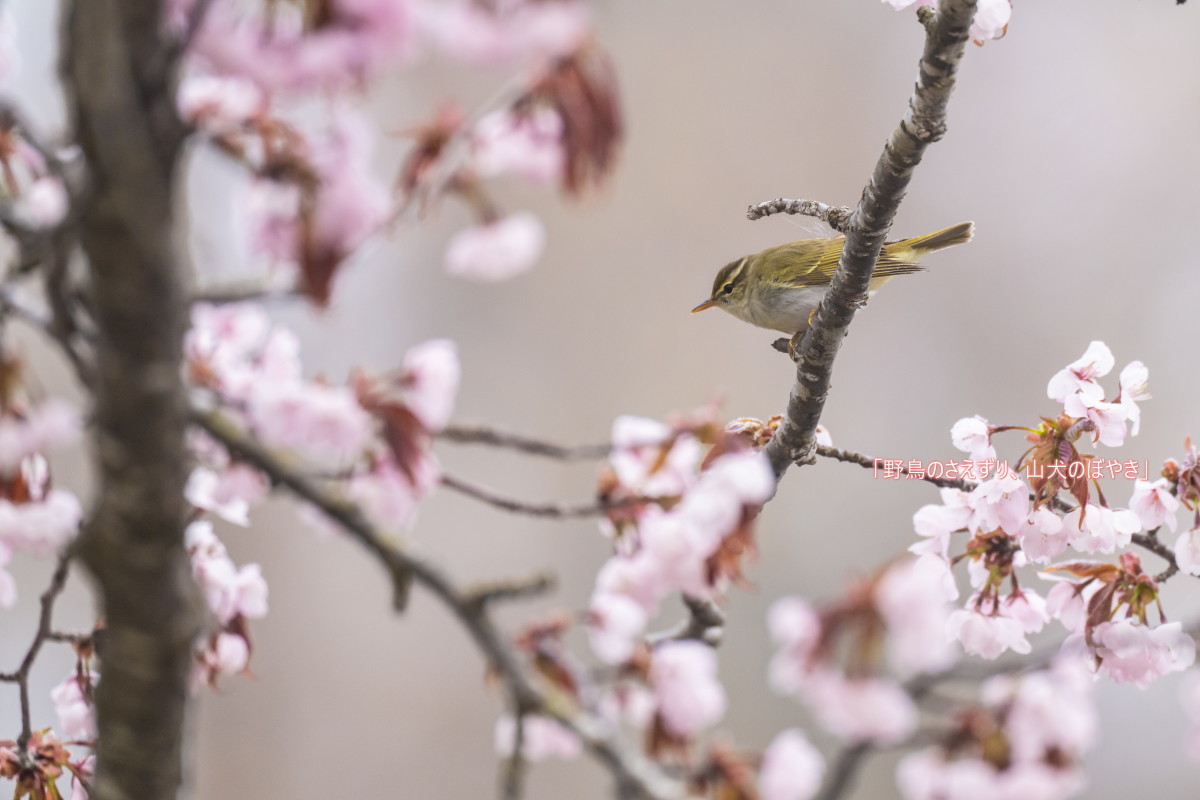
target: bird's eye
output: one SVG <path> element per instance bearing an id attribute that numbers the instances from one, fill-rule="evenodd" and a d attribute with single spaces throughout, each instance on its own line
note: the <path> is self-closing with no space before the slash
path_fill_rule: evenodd
<path id="1" fill-rule="evenodd" d="M 725 284 L 722 290 L 725 295 L 731 294 L 733 290 L 733 283 L 731 282 L 726 284 Z"/>

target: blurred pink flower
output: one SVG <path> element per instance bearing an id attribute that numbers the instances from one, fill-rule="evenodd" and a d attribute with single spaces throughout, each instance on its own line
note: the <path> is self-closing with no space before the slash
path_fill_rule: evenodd
<path id="1" fill-rule="evenodd" d="M 236 76 L 218 76 L 202 74 L 193 74 L 182 78 L 177 93 L 177 103 L 180 115 L 186 121 L 218 130 L 236 129 L 250 119 L 264 112 L 267 107 L 267 98 L 259 86 L 250 80 Z"/>
<path id="2" fill-rule="evenodd" d="M 513 172 L 536 183 L 549 184 L 561 181 L 564 167 L 565 153 L 562 142 L 563 123 L 560 116 L 551 108 L 539 106 L 528 110 L 517 111 L 502 109 L 486 115 L 475 124 L 471 133 L 472 152 L 471 165 L 475 172 L 485 178 Z"/>
<path id="3" fill-rule="evenodd" d="M 815 796 L 820 787 L 825 768 L 824 758 L 799 729 L 788 729 L 779 733 L 763 754 L 757 783 L 761 800 L 807 800 Z"/>
<path id="4" fill-rule="evenodd" d="M 527 0 L 506 0 L 487 8 L 469 0 L 451 0 L 425 7 L 424 21 L 431 38 L 450 56 L 468 62 L 488 64 L 502 64 L 529 57 L 553 58 L 563 56 L 575 49 L 587 36 L 590 26 L 589 13 L 585 4 L 571 0 L 558 0 L 554 2 L 531 2 Z"/>
<path id="5" fill-rule="evenodd" d="M 1200 528 L 1193 528 L 1181 534 L 1177 539 L 1174 546 L 1175 559 L 1179 569 L 1188 574 L 1200 576 Z"/>
<path id="6" fill-rule="evenodd" d="M 411 348 L 406 353 L 402 364 L 403 382 L 405 389 L 404 403 L 430 433 L 443 430 L 452 415 L 461 373 L 455 344 L 451 340 L 440 339 L 429 341 Z"/>
<path id="7" fill-rule="evenodd" d="M 901 686 L 893 681 L 879 678 L 848 678 L 831 670 L 814 674 L 804 690 L 804 699 L 821 725 L 839 739 L 851 742 L 871 742 L 885 745 L 901 741 L 915 730 L 918 719 L 918 711 L 911 697 Z"/>
<path id="8" fill-rule="evenodd" d="M 306 460 L 332 469 L 356 460 L 375 435 L 371 416 L 361 407 L 353 391 L 345 387 L 331 387 L 316 383 L 278 383 L 263 381 L 258 384 L 250 397 L 246 411 L 254 430 L 266 446 L 286 448 Z"/>
<path id="9" fill-rule="evenodd" d="M 522 212 L 460 231 L 452 237 L 447 247 L 445 259 L 448 272 L 453 275 L 480 281 L 501 281 L 515 276 L 529 269 L 540 256 L 544 248 L 545 234 L 540 220 L 532 213 Z"/>
<path id="10" fill-rule="evenodd" d="M 550 758 L 569 759 L 577 757 L 582 751 L 582 746 L 577 736 L 555 720 L 545 716 L 529 714 L 524 717 L 523 724 L 523 740 L 521 754 L 527 760 L 537 762 Z M 503 757 L 511 756 L 515 744 L 516 728 L 515 719 L 510 715 L 503 715 L 497 721 L 494 734 L 494 744 L 497 754 Z"/>
<path id="11" fill-rule="evenodd" d="M 59 722 L 56 731 L 60 737 L 66 740 L 93 740 L 96 736 L 96 728 L 94 708 L 86 698 L 80 675 L 73 671 L 64 681 L 52 689 L 50 693 Z M 98 676 L 93 673 L 90 677 L 93 685 Z"/>
<path id="12" fill-rule="evenodd" d="M 1176 512 L 1180 506 L 1180 502 L 1170 490 L 1164 477 L 1152 483 L 1137 479 L 1129 505 L 1131 511 L 1136 513 L 1144 530 L 1153 530 L 1165 524 L 1174 532 L 1177 527 Z"/>
<path id="13" fill-rule="evenodd" d="M 652 653 L 649 674 L 649 683 L 656 699 L 659 715 L 667 732 L 678 738 L 689 739 L 719 719 L 726 711 L 726 695 L 717 677 L 717 655 L 710 646 L 696 641 L 671 641 L 658 646 Z"/>
<path id="14" fill-rule="evenodd" d="M 598 592 L 593 597 L 589 608 L 587 633 L 589 642 L 593 651 L 601 661 L 610 664 L 618 664 L 627 660 L 633 655 L 638 637 L 644 630 L 648 620 L 647 614 L 639 604 L 626 594 Z"/>

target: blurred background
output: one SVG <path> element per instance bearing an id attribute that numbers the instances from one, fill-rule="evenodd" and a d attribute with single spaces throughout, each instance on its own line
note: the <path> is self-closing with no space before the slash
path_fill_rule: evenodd
<path id="1" fill-rule="evenodd" d="M 797 218 L 744 219 L 746 205 L 784 195 L 852 205 L 908 100 L 923 39 L 914 17 L 873 0 L 646 3 L 605 1 L 594 4 L 597 31 L 619 71 L 628 131 L 619 170 L 605 190 L 575 203 L 513 182 L 499 187 L 505 208 L 536 210 L 550 233 L 547 254 L 532 271 L 506 284 L 482 285 L 448 277 L 441 266 L 445 240 L 470 220 L 456 203 L 370 248 L 343 272 L 328 312 L 280 304 L 276 317 L 299 333 L 310 370 L 340 381 L 354 365 L 391 368 L 411 345 L 439 336 L 457 341 L 464 370 L 456 417 L 565 443 L 604 442 L 617 414 L 665 418 L 717 400 L 725 418 L 781 413 L 794 375 L 788 360 L 768 347 L 773 335 L 718 313 L 687 314 L 708 293 L 715 270 L 733 258 L 783 241 L 825 235 L 819 223 Z M 1200 209 L 1200 7 L 1163 0 L 1018 3 L 1007 38 L 969 49 L 950 108 L 949 135 L 927 152 L 892 231 L 899 238 L 974 219 L 974 243 L 930 258 L 930 272 L 893 282 L 857 318 L 837 364 L 824 422 L 837 445 L 888 458 L 950 459 L 949 427 L 976 412 L 996 424 L 1032 424 L 1057 410 L 1045 394 L 1046 380 L 1098 338 L 1113 348 L 1118 370 L 1139 358 L 1149 366 L 1153 400 L 1143 405 L 1142 434 L 1106 456 L 1162 463 L 1200 430 L 1194 345 L 1200 280 L 1196 217 Z M 191 724 L 190 795 L 266 798 L 382 796 L 469 798 L 495 796 L 492 728 L 503 698 L 484 684 L 481 656 L 443 607 L 419 590 L 406 616 L 392 614 L 385 574 L 356 544 L 315 535 L 288 501 L 276 500 L 258 511 L 252 529 L 220 529 L 236 562 L 260 562 L 270 585 L 271 614 L 253 626 L 255 675 L 203 694 Z M 731 591 L 720 667 L 731 704 L 720 733 L 744 748 L 762 748 L 779 729 L 804 723 L 802 708 L 767 688 L 766 608 L 785 593 L 830 599 L 850 577 L 888 559 L 913 541 L 911 514 L 938 494 L 925 483 L 880 481 L 853 465 L 824 463 L 788 473 L 757 529 L 762 557 L 748 570 L 753 587 Z M 423 508 L 411 541 L 463 582 L 553 570 L 560 588 L 543 601 L 507 606 L 501 618 L 512 627 L 554 608 L 582 609 L 609 548 L 593 521 L 551 522 L 509 515 L 441 489 Z M 1177 795 L 1200 774 L 1184 757 L 1185 722 L 1176 708 L 1175 679 L 1149 689 L 1101 685 L 1102 743 L 1089 755 L 1090 799 Z M 505 452 L 440 444 L 444 471 L 527 501 L 586 501 L 594 491 L 595 464 L 566 465 Z M 491 96 L 510 74 L 466 68 L 431 55 L 379 86 L 368 101 L 387 131 L 425 120 L 448 97 L 469 109 Z M 11 0 L 24 67 L 6 88 L 45 130 L 61 129 L 65 114 L 52 72 L 57 3 Z M 193 165 L 192 202 L 215 209 L 196 231 L 196 250 L 203 269 L 237 273 L 221 260 L 228 167 L 200 156 Z M 22 601 L 0 624 L 0 668 L 12 668 L 27 645 L 49 565 L 20 557 L 14 565 Z M 584 758 L 533 767 L 528 798 L 610 797 L 606 775 Z M 66 647 L 44 653 L 33 686 L 35 727 L 54 723 L 48 692 L 72 666 Z M 79 399 L 62 364 L 30 339 L 23 345 L 43 384 Z M 1165 590 L 1168 616 L 1191 621 L 1200 611 L 1196 580 L 1177 577 Z M 59 628 L 84 629 L 91 621 L 86 583 L 77 575 L 61 608 Z M 892 797 L 892 757 L 872 759 L 854 797 Z M 82 453 L 58 459 L 58 481 L 83 491 L 88 466 Z M 0 736 L 16 734 L 16 691 L 0 686 Z M 392 175 L 407 145 L 391 138 L 376 153 L 380 169 Z M 1016 433 L 998 440 L 1000 455 L 1014 460 L 1024 448 Z M 1110 502 L 1126 504 L 1132 481 L 1106 482 Z"/>

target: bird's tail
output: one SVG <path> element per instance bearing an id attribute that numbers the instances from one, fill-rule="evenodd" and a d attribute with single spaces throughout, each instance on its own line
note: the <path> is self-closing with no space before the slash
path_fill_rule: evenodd
<path id="1" fill-rule="evenodd" d="M 926 254 L 970 241 L 974 233 L 974 222 L 966 221 L 929 234 L 899 241 L 888 249 L 907 260 L 915 260 Z"/>

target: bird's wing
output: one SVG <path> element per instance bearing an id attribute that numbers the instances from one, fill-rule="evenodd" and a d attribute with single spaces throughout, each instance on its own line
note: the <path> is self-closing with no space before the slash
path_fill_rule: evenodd
<path id="1" fill-rule="evenodd" d="M 797 242 L 779 246 L 778 250 L 787 253 L 796 264 L 796 276 L 788 280 L 787 284 L 798 287 L 815 287 L 828 286 L 831 282 L 844 246 L 844 237 L 840 236 L 824 243 L 824 247 L 817 247 L 809 242 Z M 903 260 L 888 252 L 889 243 L 881 253 L 873 273 L 872 279 L 887 278 L 922 271 L 927 268 L 915 262 Z"/>
<path id="2" fill-rule="evenodd" d="M 817 287 L 829 285 L 836 268 L 844 243 L 844 236 L 822 242 L 811 240 L 791 243 L 780 246 L 774 249 L 787 258 L 792 267 L 793 277 L 786 280 L 786 284 L 797 287 Z"/>

